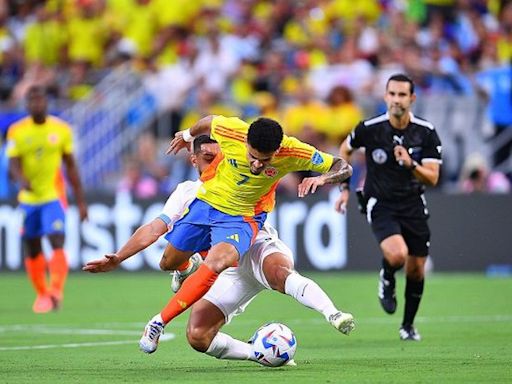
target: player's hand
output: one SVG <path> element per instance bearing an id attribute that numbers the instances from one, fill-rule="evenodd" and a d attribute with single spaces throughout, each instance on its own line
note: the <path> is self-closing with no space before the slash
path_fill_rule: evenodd
<path id="1" fill-rule="evenodd" d="M 20 181 L 19 186 L 20 190 L 32 191 L 31 183 L 28 180 L 24 179 Z"/>
<path id="2" fill-rule="evenodd" d="M 181 131 L 176 133 L 173 139 L 172 139 L 168 148 L 166 151 L 166 154 L 177 154 L 180 150 L 184 148 L 188 148 L 190 151 L 190 147 L 188 144 L 183 138 L 183 132 Z"/>
<path id="3" fill-rule="evenodd" d="M 324 179 L 322 176 L 304 178 L 302 181 L 298 186 L 298 197 L 302 198 L 303 197 L 304 197 L 310 193 L 315 193 L 318 186 L 322 186 L 326 183 Z"/>
<path id="4" fill-rule="evenodd" d="M 350 192 L 348 189 L 344 189 L 340 194 L 335 202 L 335 206 L 334 204 L 335 210 L 339 213 L 344 214 L 346 213 L 348 200 L 349 200 Z"/>
<path id="5" fill-rule="evenodd" d="M 412 160 L 406 148 L 400 145 L 396 145 L 394 148 L 394 152 L 395 160 L 401 165 L 399 166 L 404 166 L 408 168 L 412 166 Z"/>
<path id="6" fill-rule="evenodd" d="M 108 272 L 117 268 L 121 261 L 116 254 L 107 254 L 101 259 L 93 260 L 87 263 L 82 268 L 82 270 L 92 273 L 104 272 Z"/>

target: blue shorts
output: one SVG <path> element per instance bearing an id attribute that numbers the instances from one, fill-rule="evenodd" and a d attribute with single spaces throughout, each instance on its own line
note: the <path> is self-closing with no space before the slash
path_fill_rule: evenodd
<path id="1" fill-rule="evenodd" d="M 247 252 L 258 232 L 262 227 L 266 219 L 267 213 L 262 213 L 253 217 L 235 216 L 226 214 L 214 208 L 209 204 L 196 198 L 191 204 L 188 211 L 185 216 L 176 222 L 172 230 L 165 236 L 166 240 L 179 250 L 197 252 L 209 249 L 214 245 L 222 242 L 232 244 L 237 250 L 241 258 Z"/>
<path id="2" fill-rule="evenodd" d="M 65 213 L 60 201 L 56 200 L 47 203 L 35 205 L 24 204 L 20 204 L 19 207 L 22 210 L 24 218 L 23 223 L 23 238 L 36 238 L 51 234 L 61 233 L 65 233 Z"/>

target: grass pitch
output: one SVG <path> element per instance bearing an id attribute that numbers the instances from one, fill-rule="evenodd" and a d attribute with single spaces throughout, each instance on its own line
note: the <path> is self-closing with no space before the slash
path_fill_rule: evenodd
<path id="1" fill-rule="evenodd" d="M 194 351 L 186 344 L 185 333 L 186 313 L 166 328 L 167 340 L 162 341 L 157 352 L 152 355 L 146 355 L 138 351 L 138 340 L 147 320 L 160 310 L 170 296 L 168 275 L 161 273 L 116 273 L 93 275 L 75 273 L 69 276 L 64 305 L 60 312 L 37 316 L 31 312 L 33 293 L 25 274 L 0 274 L 0 383 L 244 383 L 508 383 L 512 382 L 512 278 L 488 278 L 482 275 L 458 274 L 434 274 L 428 277 L 422 305 L 416 324 L 424 340 L 418 343 L 399 341 L 398 333 L 403 307 L 404 277 L 398 276 L 399 311 L 391 317 L 380 309 L 376 296 L 377 274 L 310 274 L 325 289 L 339 307 L 354 313 L 358 328 L 348 337 L 340 334 L 324 321 L 319 314 L 300 305 L 291 298 L 274 292 L 263 292 L 244 313 L 223 329 L 235 337 L 247 340 L 260 325 L 272 320 L 285 323 L 295 332 L 298 342 L 296 357 L 297 367 L 267 368 L 248 362 L 218 360 Z"/>

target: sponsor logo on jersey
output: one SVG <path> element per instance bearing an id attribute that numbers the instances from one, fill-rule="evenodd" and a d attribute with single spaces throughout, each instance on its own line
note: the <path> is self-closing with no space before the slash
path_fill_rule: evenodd
<path id="1" fill-rule="evenodd" d="M 322 158 L 321 154 L 317 151 L 316 150 L 312 157 L 311 162 L 316 165 L 322 164 L 324 161 L 323 156 Z"/>
<path id="2" fill-rule="evenodd" d="M 379 148 L 378 148 L 372 151 L 372 158 L 375 163 L 379 164 L 383 164 L 385 163 L 387 159 L 387 155 L 385 151 L 383 149 Z"/>
<path id="3" fill-rule="evenodd" d="M 264 170 L 264 174 L 268 177 L 274 177 L 276 176 L 278 172 L 276 168 L 272 167 L 268 167 Z"/>
<path id="4" fill-rule="evenodd" d="M 238 168 L 238 165 L 236 159 L 228 159 L 229 164 L 236 168 Z"/>

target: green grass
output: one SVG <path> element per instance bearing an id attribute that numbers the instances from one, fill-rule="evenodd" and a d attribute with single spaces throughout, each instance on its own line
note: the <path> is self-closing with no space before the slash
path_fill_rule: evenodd
<path id="1" fill-rule="evenodd" d="M 338 333 L 315 312 L 304 308 L 292 299 L 274 292 L 263 292 L 249 307 L 246 312 L 225 327 L 225 331 L 245 341 L 262 324 L 271 320 L 281 321 L 294 330 L 298 341 L 296 360 L 299 366 L 269 369 L 250 362 L 222 361 L 193 351 L 185 341 L 186 314 L 167 327 L 167 333 L 175 334 L 175 339 L 162 342 L 157 353 L 148 356 L 138 351 L 137 341 L 146 321 L 165 304 L 169 296 L 167 275 L 158 273 L 115 273 L 98 275 L 72 274 L 69 279 L 64 306 L 59 313 L 36 315 L 31 312 L 33 293 L 24 274 L 0 274 L 0 383 L 217 383 L 357 383 L 512 383 L 512 279 L 491 279 L 481 275 L 459 274 L 435 274 L 428 278 L 424 298 L 416 324 L 424 339 L 421 343 L 398 341 L 398 335 L 403 299 L 399 303 L 400 311 L 392 317 L 381 312 L 376 297 L 376 274 L 311 274 L 340 307 L 355 313 L 357 330 L 349 338 Z M 398 285 L 399 300 L 403 292 L 403 276 L 399 276 Z M 107 343 L 116 341 L 120 344 L 87 346 L 82 343 Z M 22 350 L 13 350 L 12 347 L 28 347 Z"/>

